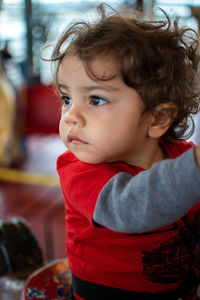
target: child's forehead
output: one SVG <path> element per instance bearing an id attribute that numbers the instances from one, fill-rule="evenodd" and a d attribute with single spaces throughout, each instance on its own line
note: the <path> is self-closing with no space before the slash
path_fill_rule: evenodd
<path id="1" fill-rule="evenodd" d="M 83 71 L 87 72 L 86 67 L 87 65 L 87 69 L 98 78 L 103 78 L 101 77 L 109 78 L 118 75 L 120 75 L 119 66 L 114 56 L 108 55 L 99 55 L 90 60 L 85 63 L 79 57 L 72 55 L 64 57 L 59 67 L 59 71 L 64 72 L 70 73 L 71 72 L 75 73 L 85 70 Z"/>
<path id="2" fill-rule="evenodd" d="M 57 75 L 56 82 L 58 90 L 76 90 L 88 91 L 93 89 L 100 89 L 112 93 L 128 87 L 123 80 L 122 76 L 118 70 L 118 66 L 116 62 L 108 59 L 98 57 L 98 58 L 91 62 L 90 68 L 93 72 L 91 74 L 87 72 L 82 61 L 76 56 L 69 57 L 65 57 L 60 65 Z"/>

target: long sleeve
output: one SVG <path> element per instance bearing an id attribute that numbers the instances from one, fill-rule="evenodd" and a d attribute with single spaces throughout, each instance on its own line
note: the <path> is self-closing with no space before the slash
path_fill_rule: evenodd
<path id="1" fill-rule="evenodd" d="M 155 164 L 152 168 L 147 171 L 141 171 L 138 175 L 133 177 L 128 173 L 122 172 L 112 177 L 100 192 L 95 208 L 93 216 L 93 220 L 97 223 L 118 232 L 137 233 L 161 227 L 173 223 L 179 219 L 200 200 L 200 170 L 197 166 L 194 158 L 193 149 L 191 149 L 175 159 L 168 159 L 160 163 Z"/>

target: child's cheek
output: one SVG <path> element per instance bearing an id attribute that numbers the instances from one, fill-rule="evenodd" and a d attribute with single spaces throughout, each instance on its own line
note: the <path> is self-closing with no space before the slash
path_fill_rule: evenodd
<path id="1" fill-rule="evenodd" d="M 65 136 L 67 136 L 67 132 L 65 135 L 64 130 L 64 123 L 62 119 L 62 116 L 59 123 L 59 133 L 61 138 L 65 145 L 66 141 L 64 140 L 66 139 Z"/>

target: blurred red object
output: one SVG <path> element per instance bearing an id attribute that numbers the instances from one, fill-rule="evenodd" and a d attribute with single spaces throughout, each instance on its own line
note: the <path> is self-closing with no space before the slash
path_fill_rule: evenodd
<path id="1" fill-rule="evenodd" d="M 25 108 L 24 115 L 25 113 L 24 128 L 24 133 L 27 135 L 33 133 L 58 133 L 58 129 L 60 116 L 60 102 L 59 97 L 56 93 L 53 85 L 45 85 L 38 83 L 25 87 L 21 94 L 25 99 Z"/>
<path id="2" fill-rule="evenodd" d="M 30 276 L 26 282 L 21 296 L 21 300 L 27 300 L 31 299 L 34 300 L 38 299 L 42 300 L 51 299 L 61 299 L 66 300 L 68 299 L 71 283 L 71 273 L 68 267 L 68 263 L 67 259 L 58 259 L 42 267 L 30 275 Z"/>

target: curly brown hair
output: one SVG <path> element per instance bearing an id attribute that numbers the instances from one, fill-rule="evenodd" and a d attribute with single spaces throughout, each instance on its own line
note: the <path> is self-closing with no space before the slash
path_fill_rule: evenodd
<path id="1" fill-rule="evenodd" d="M 176 18 L 172 23 L 164 10 L 165 21 L 146 21 L 134 11 L 122 12 L 114 12 L 110 15 L 106 14 L 104 6 L 100 5 L 98 8 L 102 17 L 96 23 L 82 22 L 78 22 L 71 24 L 61 37 L 54 49 L 52 54 L 51 61 L 57 61 L 56 76 L 61 62 L 66 55 L 74 55 L 81 59 L 84 64 L 87 74 L 95 80 L 108 80 L 112 78 L 98 78 L 90 68 L 90 62 L 99 55 L 105 54 L 112 55 L 118 63 L 121 74 L 125 84 L 137 91 L 142 98 L 146 107 L 145 111 L 153 111 L 158 104 L 170 102 L 174 103 L 177 108 L 178 113 L 174 118 L 173 123 L 165 134 L 168 139 L 175 140 L 191 136 L 194 130 L 194 122 L 187 122 L 191 119 L 191 114 L 196 114 L 199 109 L 199 90 L 198 83 L 199 47 L 198 35 L 192 28 L 178 27 L 178 21 Z"/>

